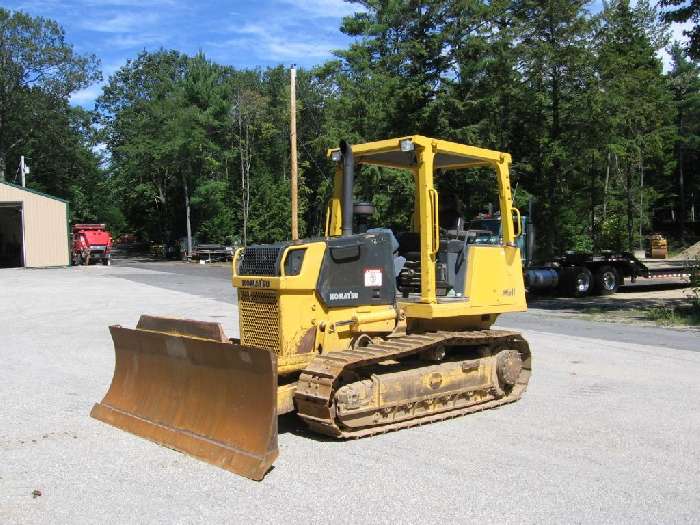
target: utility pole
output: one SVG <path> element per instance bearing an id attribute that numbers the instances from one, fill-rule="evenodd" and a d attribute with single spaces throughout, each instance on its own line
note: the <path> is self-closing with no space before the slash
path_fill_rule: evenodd
<path id="1" fill-rule="evenodd" d="M 299 239 L 298 228 L 298 182 L 297 178 L 298 174 L 297 157 L 296 109 L 296 96 L 295 92 L 296 76 L 296 71 L 294 63 L 290 71 L 290 80 L 291 84 L 290 93 L 290 131 L 291 153 L 291 236 L 293 241 Z"/>
<path id="2" fill-rule="evenodd" d="M 643 236 L 643 229 L 644 207 L 643 209 L 644 201 L 643 197 L 644 183 L 644 164 L 642 155 L 640 150 L 639 162 L 640 174 L 640 199 L 639 222 L 639 249 L 642 250 L 644 249 Z"/>
<path id="3" fill-rule="evenodd" d="M 26 165 L 25 161 L 25 157 L 22 155 L 20 158 L 20 164 L 19 168 L 21 179 L 21 185 L 22 187 L 26 187 L 26 175 L 30 173 L 30 168 Z"/>
<path id="4" fill-rule="evenodd" d="M 187 244 L 187 254 L 188 260 L 192 256 L 193 246 L 191 223 L 191 209 L 188 185 L 186 176 L 183 172 L 182 179 L 184 192 L 186 213 L 186 222 Z"/>

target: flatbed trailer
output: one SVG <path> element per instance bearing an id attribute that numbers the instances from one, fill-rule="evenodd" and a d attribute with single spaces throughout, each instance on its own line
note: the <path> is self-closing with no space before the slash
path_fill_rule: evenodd
<path id="1" fill-rule="evenodd" d="M 207 244 L 199 244 L 193 251 L 189 259 L 208 262 L 224 261 L 223 262 L 232 260 L 233 256 L 233 252 L 232 248 L 223 245 Z"/>
<path id="2" fill-rule="evenodd" d="M 638 261 L 643 268 L 639 275 L 644 278 L 686 278 L 690 276 L 694 268 L 699 265 L 698 261 L 686 260 L 662 260 L 647 259 Z M 634 282 L 634 277 L 631 282 Z"/>
<path id="3" fill-rule="evenodd" d="M 549 264 L 524 268 L 524 273 L 527 289 L 533 292 L 555 291 L 575 297 L 582 297 L 590 294 L 607 295 L 614 294 L 627 278 L 633 284 L 637 279 L 674 278 L 689 278 L 697 266 L 697 262 L 686 260 L 640 260 L 631 253 L 627 252 L 618 253 L 606 252 L 595 254 L 576 252 L 568 252 L 556 258 Z"/>

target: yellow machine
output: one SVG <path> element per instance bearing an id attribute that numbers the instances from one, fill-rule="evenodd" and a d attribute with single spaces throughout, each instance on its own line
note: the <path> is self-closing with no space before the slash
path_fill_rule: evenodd
<path id="1" fill-rule="evenodd" d="M 219 324 L 143 316 L 136 329 L 110 327 L 115 346 L 116 361 L 113 382 L 103 401 L 93 406 L 92 417 L 253 479 L 261 479 L 277 457 L 277 415 L 295 411 L 313 431 L 340 438 L 361 437 L 454 417 L 512 402 L 522 395 L 530 377 L 531 361 L 528 345 L 518 333 L 489 330 L 499 314 L 526 310 L 520 253 L 515 243 L 520 212 L 512 206 L 508 154 L 420 136 L 411 136 L 351 146 L 345 143 L 327 154 L 337 164 L 333 196 L 328 205 L 325 237 L 240 248 L 233 259 L 233 284 L 238 293 L 240 340 L 227 339 Z M 479 245 L 458 223 L 440 228 L 438 195 L 433 178 L 446 170 L 478 167 L 492 168 L 496 177 L 502 221 L 501 245 Z M 362 207 L 353 204 L 354 171 L 357 165 L 375 165 L 409 170 L 415 177 L 414 231 L 395 236 L 387 230 L 353 231 L 353 218 Z"/>

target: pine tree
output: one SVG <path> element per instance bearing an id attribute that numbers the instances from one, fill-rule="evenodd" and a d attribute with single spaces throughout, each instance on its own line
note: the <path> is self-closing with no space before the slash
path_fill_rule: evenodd
<path id="1" fill-rule="evenodd" d="M 591 33 L 590 18 L 587 8 L 590 2 L 583 0 L 519 0 L 513 6 L 514 18 L 511 30 L 515 56 L 515 69 L 518 73 L 520 86 L 517 95 L 518 147 L 514 148 L 515 157 L 526 162 L 529 170 L 524 180 L 529 192 L 539 195 L 536 217 L 540 232 L 541 254 L 547 256 L 571 247 L 588 234 L 577 217 L 576 202 L 571 196 L 579 175 L 576 169 L 581 156 L 587 151 L 586 136 L 581 134 L 582 116 L 578 102 L 589 82 L 591 55 L 589 42 Z"/>
<path id="2" fill-rule="evenodd" d="M 700 179 L 697 175 L 697 164 L 700 159 L 700 65 L 687 59 L 679 43 L 675 42 L 671 48 L 672 68 L 668 75 L 676 112 L 677 139 L 675 145 L 677 194 L 676 207 L 678 214 L 678 234 L 682 243 L 686 235 L 685 226 L 688 219 L 688 209 L 692 210 L 694 215 L 695 205 L 697 197 L 700 193 Z"/>
<path id="3" fill-rule="evenodd" d="M 628 0 L 615 0 L 605 5 L 600 21 L 598 43 L 598 70 L 600 77 L 600 88 L 603 94 L 603 114 L 607 116 L 601 123 L 604 139 L 603 149 L 611 153 L 614 167 L 604 189 L 602 227 L 605 244 L 615 249 L 631 249 L 641 242 L 640 233 L 648 224 L 648 209 L 654 196 L 651 188 L 662 185 L 671 161 L 669 157 L 673 136 L 673 109 L 670 91 L 662 73 L 662 63 L 656 52 L 665 45 L 665 26 L 657 23 L 657 12 L 647 1 L 639 0 L 633 8 Z"/>
<path id="4" fill-rule="evenodd" d="M 681 23 L 691 21 L 695 24 L 693 28 L 683 32 L 689 39 L 687 50 L 690 57 L 695 60 L 700 60 L 700 0 L 661 0 L 660 5 L 666 7 L 673 7 L 664 13 L 664 19 L 668 22 L 677 22 Z"/>

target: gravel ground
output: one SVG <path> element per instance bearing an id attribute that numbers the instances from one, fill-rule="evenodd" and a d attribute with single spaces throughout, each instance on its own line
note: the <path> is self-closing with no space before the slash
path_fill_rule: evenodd
<path id="1" fill-rule="evenodd" d="M 683 259 L 691 260 L 700 258 L 700 242 L 697 242 L 671 258 L 671 260 L 685 260 Z"/>
<path id="2" fill-rule="evenodd" d="M 91 406 L 104 395 L 113 371 L 113 357 L 107 324 L 134 325 L 141 312 L 221 321 L 229 335 L 237 336 L 237 320 L 228 285 L 220 278 L 191 273 L 170 273 L 142 268 L 96 266 L 53 270 L 1 270 L 0 280 L 0 523 L 166 523 L 255 521 L 262 523 L 401 523 L 459 521 L 490 523 L 586 522 L 697 523 L 700 512 L 700 413 L 698 409 L 700 352 L 687 344 L 695 334 L 688 335 L 683 344 L 665 343 L 654 346 L 598 339 L 605 330 L 562 336 L 530 323 L 525 331 L 534 353 L 534 374 L 528 391 L 519 403 L 450 421 L 351 442 L 327 441 L 305 433 L 289 416 L 281 420 L 280 458 L 262 483 L 252 482 L 88 418 Z M 519 318 L 511 315 L 503 324 L 517 326 Z"/>

